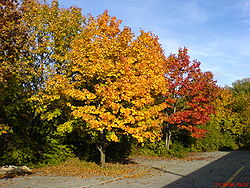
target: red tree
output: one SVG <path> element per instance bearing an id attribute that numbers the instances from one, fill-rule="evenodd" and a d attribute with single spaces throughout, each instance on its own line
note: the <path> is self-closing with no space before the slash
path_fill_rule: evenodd
<path id="1" fill-rule="evenodd" d="M 205 124 L 209 121 L 209 117 L 214 111 L 213 107 L 210 101 L 214 99 L 217 94 L 217 90 L 216 81 L 213 80 L 213 76 L 211 72 L 202 72 L 200 68 L 200 62 L 196 61 L 190 61 L 187 48 L 182 48 L 184 49 L 179 49 L 178 55 L 173 54 L 168 57 L 168 72 L 166 76 L 169 83 L 169 91 L 165 98 L 166 102 L 169 106 L 166 110 L 166 114 L 164 128 L 166 132 L 166 146 L 168 150 L 172 131 L 178 129 L 185 129 L 191 132 L 192 137 L 202 137 L 206 131 L 200 129 L 195 126 Z"/>

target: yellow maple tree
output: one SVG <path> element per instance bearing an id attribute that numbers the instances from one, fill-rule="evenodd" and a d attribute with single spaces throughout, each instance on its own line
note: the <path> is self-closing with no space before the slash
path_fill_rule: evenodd
<path id="1" fill-rule="evenodd" d="M 84 27 L 80 34 L 74 41 L 71 46 L 72 50 L 66 55 L 67 62 L 64 74 L 57 74 L 50 78 L 47 83 L 47 89 L 48 97 L 52 100 L 56 100 L 56 96 L 65 97 L 69 102 L 67 104 L 71 111 L 72 118 L 82 122 L 84 129 L 94 136 L 99 150 L 101 154 L 101 165 L 105 165 L 105 148 L 108 141 L 118 142 L 121 135 L 131 136 L 140 142 L 147 140 L 154 141 L 159 139 L 161 134 L 162 114 L 162 110 L 166 107 L 164 103 L 160 102 L 159 98 L 167 92 L 166 79 L 164 73 L 166 59 L 156 36 L 149 32 L 142 31 L 138 37 L 135 37 L 130 28 L 126 27 L 120 30 L 120 25 L 121 21 L 109 15 L 107 10 L 103 14 L 96 18 L 90 16 L 86 27 Z M 58 127 L 61 132 L 72 130 L 69 126 L 74 126 L 74 123 L 65 123 Z"/>

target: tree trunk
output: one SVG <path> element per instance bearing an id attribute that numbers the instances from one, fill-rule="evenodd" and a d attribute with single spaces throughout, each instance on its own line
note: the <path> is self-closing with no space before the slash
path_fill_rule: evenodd
<path id="1" fill-rule="evenodd" d="M 100 165 L 101 167 L 105 167 L 105 151 L 103 146 L 102 145 L 98 148 L 100 152 Z"/>
<path id="2" fill-rule="evenodd" d="M 96 144 L 97 147 L 100 153 L 100 159 L 99 163 L 101 167 L 105 167 L 106 160 L 105 157 L 106 157 L 105 154 L 105 149 L 107 145 L 105 136 L 103 132 L 101 132 L 100 139 L 100 144 Z"/>
<path id="3" fill-rule="evenodd" d="M 168 129 L 167 128 L 166 137 L 166 148 L 168 152 L 170 148 L 171 134 L 172 134 L 170 130 Z"/>

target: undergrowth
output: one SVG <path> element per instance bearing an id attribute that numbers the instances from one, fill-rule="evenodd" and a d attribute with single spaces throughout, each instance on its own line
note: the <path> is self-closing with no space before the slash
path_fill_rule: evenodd
<path id="1" fill-rule="evenodd" d="M 181 144 L 182 143 L 176 142 L 172 144 L 170 149 L 168 150 L 166 149 L 165 142 L 163 141 L 159 141 L 161 142 L 151 143 L 149 142 L 142 145 L 137 145 L 133 146 L 132 152 L 132 156 L 140 156 L 138 155 L 147 156 L 152 156 L 165 157 L 182 158 L 190 151 Z"/>

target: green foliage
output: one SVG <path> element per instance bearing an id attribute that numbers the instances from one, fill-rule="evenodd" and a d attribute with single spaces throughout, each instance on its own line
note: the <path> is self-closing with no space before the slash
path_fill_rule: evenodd
<path id="1" fill-rule="evenodd" d="M 33 157 L 34 159 L 34 154 L 30 148 L 23 148 L 25 147 L 18 148 L 14 148 L 14 147 L 10 149 L 12 150 L 7 150 L 3 155 L 1 158 L 1 165 L 9 164 L 20 165 L 26 165 L 30 164 L 30 160 L 31 161 Z"/>
<path id="2" fill-rule="evenodd" d="M 30 50 L 31 55 L 32 59 L 38 67 L 42 82 L 47 75 L 47 73 L 51 73 L 51 69 L 54 69 L 55 71 L 59 71 L 61 67 L 63 62 L 65 61 L 64 56 L 70 48 L 71 42 L 76 36 L 80 31 L 84 21 L 85 20 L 81 13 L 80 9 L 76 7 L 72 7 L 68 9 L 60 8 L 58 1 L 54 0 L 49 4 L 40 2 L 47 2 L 45 1 L 27 0 L 23 0 L 22 6 L 23 14 L 23 21 L 28 28 L 29 40 L 32 46 Z"/>
<path id="3" fill-rule="evenodd" d="M 206 133 L 205 137 L 201 138 L 197 138 L 196 142 L 192 144 L 191 143 L 190 151 L 194 152 L 201 151 L 208 151 L 227 150 L 234 150 L 239 148 L 237 144 L 236 143 L 236 138 L 238 138 L 234 135 L 232 135 L 230 131 L 221 131 L 221 129 L 216 122 L 212 121 L 205 126 L 203 126 L 201 127 L 208 131 L 208 133 Z"/>
<path id="4" fill-rule="evenodd" d="M 235 113 L 237 113 L 239 121 L 242 126 L 244 126 L 244 128 L 241 135 L 240 135 L 242 138 L 240 143 L 242 147 L 249 148 L 250 138 L 250 92 L 250 78 L 246 78 L 244 79 L 235 81 L 232 88 L 230 88 L 235 98 L 236 99 L 232 109 Z"/>
<path id="5" fill-rule="evenodd" d="M 249 132 L 245 134 L 243 138 L 243 148 L 250 150 L 250 133 Z"/>
<path id="6" fill-rule="evenodd" d="M 142 145 L 143 144 L 139 144 L 135 143 L 132 147 L 132 155 L 136 155 L 151 156 L 163 156 L 167 154 L 167 149 L 166 151 L 165 143 L 162 141 L 160 142 L 151 143 L 153 142 L 147 142 Z"/>
<path id="7" fill-rule="evenodd" d="M 170 157 L 174 157 L 181 158 L 185 157 L 188 152 L 189 152 L 188 148 L 184 147 L 182 143 L 178 142 L 177 142 L 173 143 L 173 144 L 170 150 L 169 149 L 169 153 Z"/>
<path id="8" fill-rule="evenodd" d="M 23 15 L 19 8 L 18 0 L 7 0 L 5 1 L 0 1 L 0 133 L 7 133 L 11 130 L 13 126 L 16 126 L 18 122 L 23 120 L 25 116 L 29 114 L 27 107 L 28 105 L 25 104 L 26 100 L 30 95 L 31 89 L 29 86 L 30 80 L 30 75 L 32 71 L 32 66 L 25 60 L 27 60 L 29 44 L 28 43 L 27 28 L 23 24 L 21 19 Z"/>
<path id="9" fill-rule="evenodd" d="M 50 164 L 54 165 L 66 160 L 68 158 L 74 156 L 72 151 L 72 147 L 66 146 L 68 145 L 63 145 L 58 139 L 54 139 L 50 138 L 49 139 L 39 143 L 27 143 L 27 140 L 14 138 L 16 139 L 13 143 L 9 143 L 10 148 L 5 148 L 5 150 L 0 151 L 2 152 L 0 156 L 0 166 L 9 164 L 16 165 L 27 165 L 31 167 L 35 167 L 42 166 Z"/>
<path id="10" fill-rule="evenodd" d="M 50 143 L 44 148 L 46 150 L 42 153 L 41 157 L 42 159 L 36 163 L 34 164 L 37 166 L 52 165 L 56 165 L 64 161 L 69 158 L 74 157 L 73 150 L 72 146 L 64 145 L 61 143 L 56 139 L 50 139 Z"/>
<path id="11" fill-rule="evenodd" d="M 235 96 L 236 95 L 242 94 L 245 95 L 249 95 L 250 91 L 250 78 L 243 78 L 245 79 L 235 81 L 232 85 L 233 87 L 231 88 Z"/>
<path id="12" fill-rule="evenodd" d="M 185 147 L 184 148 L 183 144 L 175 140 L 175 141 L 172 145 L 170 150 L 167 150 L 166 145 L 164 141 L 159 141 L 154 143 L 148 142 L 142 145 L 135 144 L 132 148 L 132 155 L 138 155 L 149 156 L 168 157 L 175 157 L 180 158 L 185 157 L 189 150 Z"/>
<path id="13" fill-rule="evenodd" d="M 41 115 L 40 111 L 41 107 L 36 101 L 30 99 L 40 90 L 45 87 L 43 82 L 53 69 L 55 72 L 64 60 L 63 57 L 70 47 L 71 42 L 79 32 L 82 26 L 84 19 L 79 8 L 74 7 L 67 9 L 60 9 L 57 1 L 53 1 L 51 5 L 34 0 L 26 0 L 22 1 L 12 0 L 0 1 L 0 158 L 1 164 L 32 165 L 55 164 L 66 159 L 67 157 L 72 155 L 71 149 L 64 144 L 64 137 L 55 134 L 56 126 L 65 122 L 64 119 L 67 119 L 67 110 L 64 105 L 60 112 L 58 106 L 62 108 L 61 100 L 57 101 L 54 105 L 43 109 L 45 113 Z"/>
<path id="14" fill-rule="evenodd" d="M 240 84 L 243 82 L 237 81 L 235 86 L 237 85 L 236 90 L 231 89 L 231 91 L 225 88 L 222 88 L 218 97 L 214 102 L 214 107 L 215 105 L 216 112 L 211 118 L 210 122 L 206 125 L 202 125 L 201 127 L 208 131 L 204 138 L 197 139 L 195 143 L 191 147 L 190 151 L 204 151 L 227 150 L 234 150 L 244 146 L 248 142 L 248 138 L 244 136 L 247 135 L 247 128 L 249 124 L 247 118 L 247 113 L 246 112 L 248 104 L 246 95 L 246 91 L 247 91 L 246 87 L 241 87 L 237 84 Z M 241 90 L 240 88 L 245 88 Z"/>

